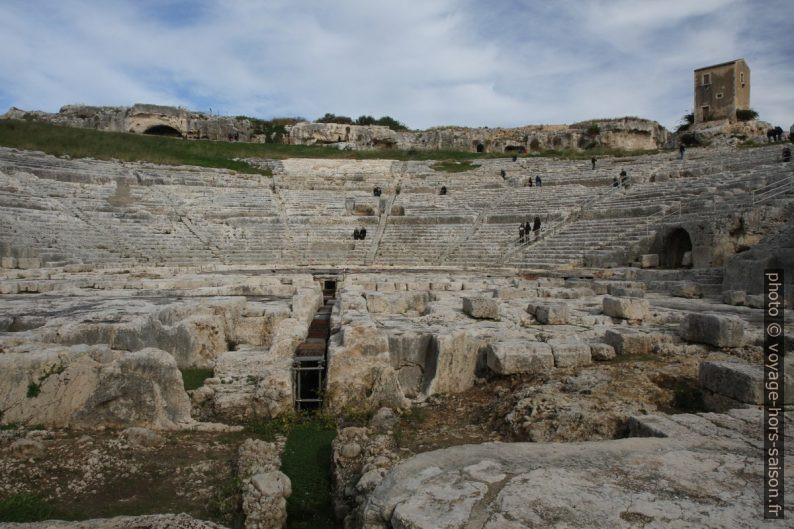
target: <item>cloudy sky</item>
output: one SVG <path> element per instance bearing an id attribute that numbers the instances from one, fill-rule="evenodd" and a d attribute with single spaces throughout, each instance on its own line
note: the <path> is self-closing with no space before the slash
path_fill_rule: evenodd
<path id="1" fill-rule="evenodd" d="M 672 128 L 692 106 L 692 69 L 743 57 L 751 68 L 751 103 L 763 119 L 788 128 L 794 121 L 794 0 L 520 0 L 487 2 L 471 0 L 341 0 L 271 1 L 223 0 L 0 0 L 0 110 L 12 106 L 56 112 L 63 104 L 129 105 L 137 102 L 180 105 L 196 110 L 257 117 L 298 116 L 314 119 L 328 112 L 345 115 L 390 115 L 415 128 L 453 124 L 496 127 L 548 123 L 569 123 L 586 119 L 632 115 L 650 118 Z"/>

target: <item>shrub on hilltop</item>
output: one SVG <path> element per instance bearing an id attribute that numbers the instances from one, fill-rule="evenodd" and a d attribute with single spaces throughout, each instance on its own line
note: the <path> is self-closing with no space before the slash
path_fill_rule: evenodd
<path id="1" fill-rule="evenodd" d="M 758 118 L 758 113 L 752 109 L 736 109 L 736 116 L 739 121 L 749 121 Z"/>
<path id="2" fill-rule="evenodd" d="M 314 121 L 317 123 L 352 124 L 365 126 L 368 125 L 377 125 L 389 127 L 391 130 L 398 131 L 408 130 L 407 126 L 401 122 L 389 116 L 383 116 L 377 119 L 372 116 L 366 115 L 359 116 L 355 121 L 351 118 L 346 116 L 340 116 L 330 113 L 326 114 Z"/>

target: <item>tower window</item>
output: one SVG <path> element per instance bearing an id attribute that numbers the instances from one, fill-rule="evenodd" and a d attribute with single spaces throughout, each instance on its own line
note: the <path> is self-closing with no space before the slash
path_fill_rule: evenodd
<path id="1" fill-rule="evenodd" d="M 724 93 L 720 92 L 718 93 L 717 93 L 715 97 L 717 98 L 715 99 L 721 99 L 723 98 L 723 94 Z"/>
<path id="2" fill-rule="evenodd" d="M 709 73 L 705 73 L 707 74 L 703 74 L 702 79 L 702 84 L 703 86 L 710 85 L 711 83 L 711 74 Z"/>

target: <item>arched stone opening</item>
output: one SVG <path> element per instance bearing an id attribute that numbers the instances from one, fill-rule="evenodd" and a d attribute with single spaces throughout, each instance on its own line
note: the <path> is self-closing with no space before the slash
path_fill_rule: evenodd
<path id="1" fill-rule="evenodd" d="M 661 256 L 662 266 L 666 268 L 690 268 L 692 265 L 691 251 L 692 253 L 692 241 L 689 233 L 683 228 L 680 227 L 675 229 L 666 236 L 663 242 L 662 254 Z M 689 253 L 689 258 L 687 263 L 685 260 L 685 254 Z"/>
<path id="2" fill-rule="evenodd" d="M 166 125 L 156 125 L 146 129 L 143 134 L 152 135 L 164 136 L 173 137 L 182 137 L 182 133 L 178 130 L 170 126 Z"/>
<path id="3" fill-rule="evenodd" d="M 481 143 L 477 143 L 476 148 L 476 152 L 481 153 L 483 153 L 485 149 L 485 146 Z"/>

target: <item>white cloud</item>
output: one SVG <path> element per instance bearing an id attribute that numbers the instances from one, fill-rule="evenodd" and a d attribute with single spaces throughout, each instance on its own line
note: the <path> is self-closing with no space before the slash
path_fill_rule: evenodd
<path id="1" fill-rule="evenodd" d="M 753 71 L 753 105 L 766 120 L 783 123 L 794 122 L 794 97 L 790 89 L 794 74 L 791 43 L 767 41 L 768 27 L 794 14 L 792 4 L 783 0 L 749 4 L 749 0 L 658 1 L 520 2 L 492 5 L 466 0 L 406 0 L 397 4 L 364 0 L 291 2 L 156 2 L 64 0 L 58 3 L 11 1 L 0 7 L 0 104 L 54 110 L 69 102 L 124 105 L 140 102 L 184 105 L 191 108 L 260 116 L 297 115 L 314 118 L 324 113 L 390 115 L 418 128 L 442 124 L 509 126 L 529 123 L 570 122 L 596 117 L 634 114 L 658 120 L 670 127 L 691 105 L 691 77 L 693 68 L 744 56 Z M 189 17 L 179 15 L 184 6 L 190 6 Z"/>

